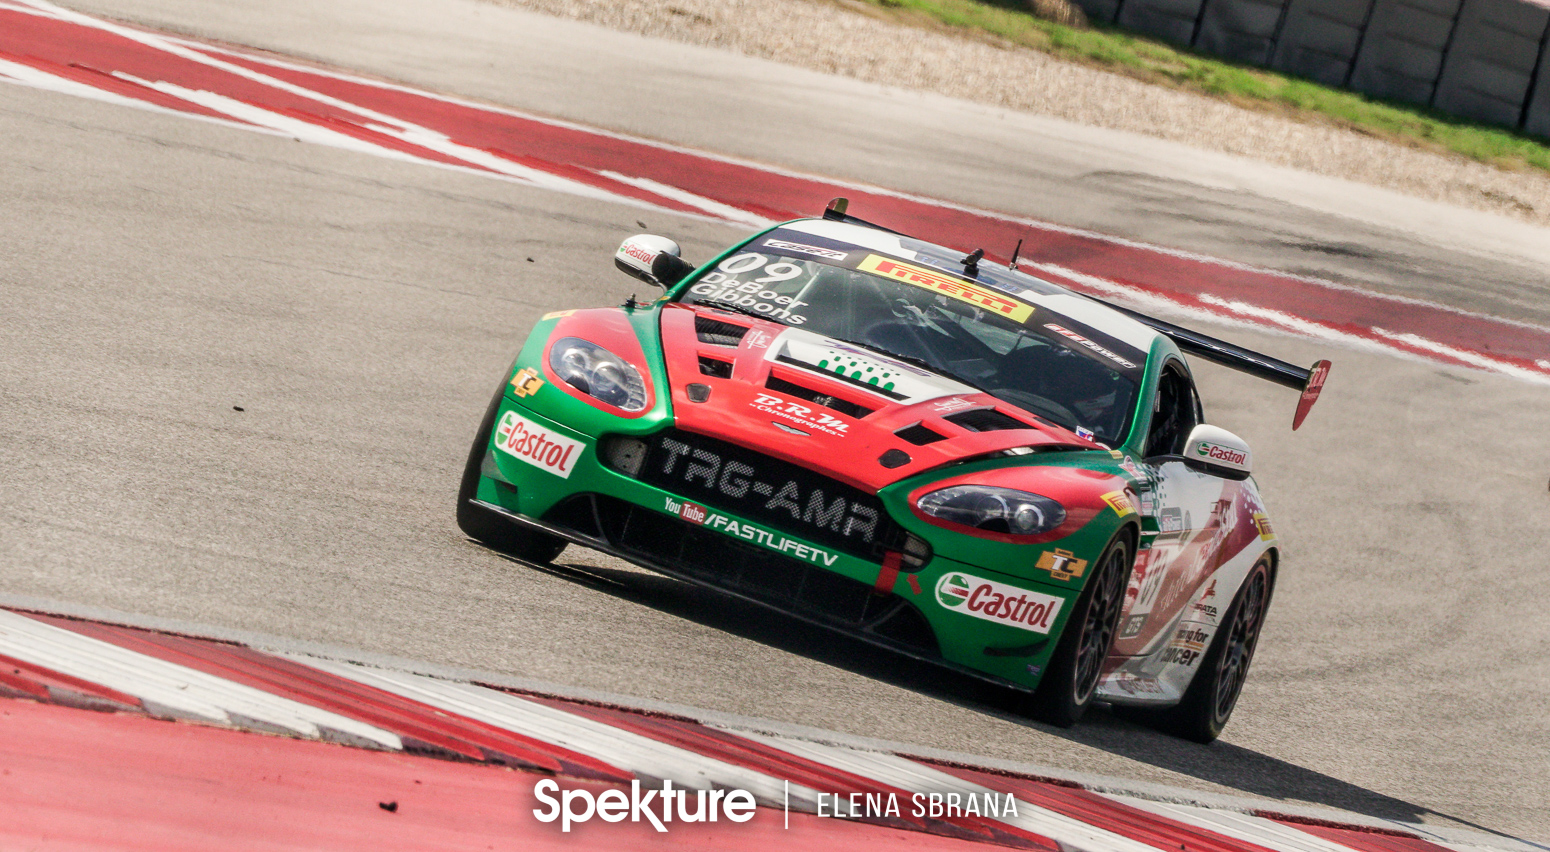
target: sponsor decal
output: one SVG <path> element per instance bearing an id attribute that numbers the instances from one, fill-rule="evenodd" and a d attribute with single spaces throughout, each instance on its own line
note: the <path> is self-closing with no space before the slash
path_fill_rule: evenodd
<path id="1" fill-rule="evenodd" d="M 1096 436 L 1094 432 L 1091 430 L 1081 426 L 1077 426 L 1074 431 L 1077 436 L 1083 440 L 1094 441 Z"/>
<path id="2" fill-rule="evenodd" d="M 548 320 L 571 316 L 573 314 L 577 312 L 577 309 L 569 309 L 567 310 L 553 311 L 542 316 L 540 320 Z"/>
<path id="3" fill-rule="evenodd" d="M 653 262 L 657 256 L 656 252 L 650 251 L 632 241 L 627 241 L 618 248 L 618 254 L 636 259 L 642 263 L 646 269 L 650 269 Z"/>
<path id="4" fill-rule="evenodd" d="M 1134 369 L 1137 365 L 1082 335 L 1054 323 L 1047 323 L 1044 327 L 1057 333 L 1102 356 L 1127 369 Z"/>
<path id="5" fill-rule="evenodd" d="M 677 501 L 670 497 L 665 499 L 664 506 L 666 511 L 692 523 L 718 530 L 730 536 L 742 539 L 782 554 L 823 567 L 833 567 L 839 555 L 817 547 L 800 542 L 754 524 L 734 519 L 693 503 Z"/>
<path id="6" fill-rule="evenodd" d="M 1121 638 L 1132 638 L 1140 634 L 1147 618 L 1148 614 L 1139 614 L 1127 617 L 1121 630 Z"/>
<path id="7" fill-rule="evenodd" d="M 1035 567 L 1041 570 L 1049 571 L 1054 579 L 1063 581 L 1082 576 L 1088 564 L 1087 560 L 1078 559 L 1071 551 L 1057 549 L 1041 553 Z"/>
<path id="8" fill-rule="evenodd" d="M 1139 507 L 1142 514 L 1149 515 L 1155 515 L 1157 506 L 1155 499 L 1151 493 L 1147 492 L 1140 495 Z"/>
<path id="9" fill-rule="evenodd" d="M 1194 450 L 1198 456 L 1229 465 L 1242 466 L 1246 464 L 1247 455 L 1244 451 L 1207 441 L 1201 441 Z"/>
<path id="10" fill-rule="evenodd" d="M 1033 311 L 1032 306 L 1007 297 L 1001 294 L 923 267 L 874 255 L 870 255 L 858 265 L 858 269 L 891 278 L 942 294 L 1007 317 L 1016 322 L 1025 322 Z"/>
<path id="11" fill-rule="evenodd" d="M 709 517 L 709 509 L 696 503 L 685 501 L 681 503 L 670 498 L 666 498 L 665 508 L 670 512 L 675 513 L 682 519 L 697 525 L 703 525 Z"/>
<path id="12" fill-rule="evenodd" d="M 1122 673 L 1117 675 L 1112 679 L 1112 683 L 1121 690 L 1130 695 L 1143 694 L 1162 695 L 1166 692 L 1154 679 L 1137 677 L 1127 673 Z"/>
<path id="13" fill-rule="evenodd" d="M 826 248 L 779 240 L 766 240 L 763 245 L 772 249 L 789 251 L 821 257 L 836 261 L 843 261 L 848 257 L 848 253 Z"/>
<path id="14" fill-rule="evenodd" d="M 585 444 L 549 430 L 512 411 L 507 411 L 502 417 L 493 437 L 496 448 L 518 459 L 562 478 L 568 478 Z"/>
<path id="15" fill-rule="evenodd" d="M 1137 464 L 1132 458 L 1125 456 L 1119 461 L 1119 467 L 1135 479 L 1142 479 L 1144 478 Z"/>
<path id="16" fill-rule="evenodd" d="M 749 405 L 758 411 L 769 414 L 801 427 L 838 437 L 847 437 L 849 424 L 842 419 L 809 406 L 802 405 L 772 394 L 759 392 Z M 773 425 L 781 426 L 780 422 Z"/>
<path id="17" fill-rule="evenodd" d="M 531 368 L 524 368 L 513 377 L 511 384 L 513 394 L 518 397 L 526 397 L 532 395 L 546 383 L 540 378 L 538 372 Z"/>
<path id="18" fill-rule="evenodd" d="M 1186 529 L 1185 517 L 1183 511 L 1176 507 L 1163 508 L 1158 517 L 1159 528 L 1160 534 L 1172 537 L 1183 533 Z"/>
<path id="19" fill-rule="evenodd" d="M 1197 627 L 1187 626 L 1178 631 L 1159 658 L 1162 663 L 1172 663 L 1188 667 L 1194 666 L 1199 660 L 1210 638 L 1210 633 Z"/>
<path id="20" fill-rule="evenodd" d="M 1042 667 L 1037 665 L 1030 664 L 1026 666 L 1027 673 L 1031 676 L 1036 677 L 1042 672 Z"/>
<path id="21" fill-rule="evenodd" d="M 1101 496 L 1102 500 L 1115 511 L 1118 516 L 1124 517 L 1135 512 L 1135 507 L 1124 491 L 1114 491 Z"/>
<path id="22" fill-rule="evenodd" d="M 1118 450 L 1112 450 L 1112 449 L 1108 451 L 1113 459 L 1118 460 L 1125 458 L 1125 454 Z"/>
<path id="23" fill-rule="evenodd" d="M 1015 627 L 1038 634 L 1048 634 L 1063 602 L 1061 598 L 1051 596 L 956 572 L 949 572 L 940 579 L 936 587 L 937 599 L 945 607 L 982 619 Z"/>
<path id="24" fill-rule="evenodd" d="M 819 485 L 778 476 L 765 480 L 754 465 L 736 458 L 727 458 L 705 447 L 695 447 L 674 438 L 663 438 L 649 474 L 652 482 L 670 490 L 686 490 L 743 514 L 771 518 L 773 523 L 796 523 L 798 531 L 805 529 L 837 536 L 848 541 L 869 543 L 875 540 L 882 518 L 877 508 Z"/>
<path id="25" fill-rule="evenodd" d="M 946 399 L 936 401 L 931 404 L 931 410 L 936 413 L 942 414 L 951 413 L 974 407 L 977 403 L 957 396 Z"/>
<path id="26" fill-rule="evenodd" d="M 1258 512 L 1252 512 L 1252 519 L 1255 527 L 1261 540 L 1270 540 L 1274 538 L 1275 534 L 1269 518 L 1264 513 Z"/>
<path id="27" fill-rule="evenodd" d="M 766 349 L 775 337 L 764 331 L 759 329 L 752 329 L 744 337 L 744 344 L 751 348 L 758 349 Z"/>

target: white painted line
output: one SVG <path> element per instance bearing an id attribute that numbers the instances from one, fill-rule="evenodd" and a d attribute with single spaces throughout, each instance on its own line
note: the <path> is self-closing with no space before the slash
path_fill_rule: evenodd
<path id="1" fill-rule="evenodd" d="M 640 188 L 672 200 L 701 210 L 713 216 L 735 223 L 763 229 L 776 223 L 772 220 L 762 218 L 732 206 L 665 184 L 650 179 L 626 176 L 615 172 L 605 170 L 598 173 L 603 176 L 622 183 Z"/>
<path id="2" fill-rule="evenodd" d="M 976 795 L 983 802 L 986 795 L 1005 796 L 987 788 L 913 760 L 893 754 L 864 751 L 771 735 L 744 732 L 740 734 L 802 758 L 868 778 L 911 793 L 956 792 Z M 1158 852 L 1154 846 L 1017 799 L 1017 816 L 984 817 L 1057 841 L 1063 849 L 1087 852 Z M 900 802 L 901 814 L 911 813 L 912 803 Z"/>
<path id="3" fill-rule="evenodd" d="M 113 689 L 179 714 L 232 725 L 234 714 L 310 738 L 321 737 L 320 725 L 395 750 L 402 750 L 400 737 L 374 726 L 152 656 L 145 655 L 22 615 L 0 609 L 0 653 Z"/>
<path id="4" fill-rule="evenodd" d="M 552 707 L 497 690 L 413 674 L 354 665 L 292 653 L 282 655 L 294 661 L 516 733 L 539 739 L 595 758 L 647 778 L 666 779 L 689 789 L 743 789 L 752 792 L 762 805 L 780 808 L 785 790 L 783 780 Z M 801 785 L 791 785 L 792 806 L 811 812 L 817 805 L 817 791 Z"/>
<path id="5" fill-rule="evenodd" d="M 666 208 L 516 163 L 482 150 L 455 143 L 444 135 L 412 123 L 227 62 L 181 44 L 176 40 L 118 25 L 63 8 L 42 0 L 23 0 L 27 5 L 73 24 L 103 31 L 192 62 L 214 68 L 254 82 L 349 112 L 376 123 L 370 129 L 466 162 L 473 166 L 547 189 L 632 207 L 681 215 L 681 211 Z M 369 144 L 341 134 L 331 134 L 357 142 L 358 146 L 336 145 L 371 154 L 392 150 L 376 146 L 358 147 Z M 315 139 L 294 131 L 286 131 L 308 142 L 330 137 L 323 135 Z M 202 105 L 230 115 L 231 107 L 217 107 L 211 102 Z M 402 152 L 393 151 L 393 159 L 413 158 Z M 200 94 L 213 98 L 224 97 L 206 92 Z M 284 117 L 288 124 L 298 120 Z M 141 84 L 154 86 L 173 84 Z"/>
<path id="6" fill-rule="evenodd" d="M 1382 337 L 1422 349 L 1427 349 L 1448 357 L 1492 371 L 1497 372 L 1527 381 L 1543 384 L 1550 384 L 1550 375 L 1542 374 L 1510 364 L 1504 363 L 1480 354 L 1448 346 L 1411 333 L 1397 333 L 1374 327 L 1373 332 Z"/>

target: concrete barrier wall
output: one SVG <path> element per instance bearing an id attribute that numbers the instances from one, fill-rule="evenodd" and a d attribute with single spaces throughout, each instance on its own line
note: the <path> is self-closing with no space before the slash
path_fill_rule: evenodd
<path id="1" fill-rule="evenodd" d="M 1550 0 L 1076 0 L 1089 17 L 1242 63 L 1267 67 L 1377 97 L 1428 106 L 1460 117 L 1550 137 Z"/>
<path id="2" fill-rule="evenodd" d="M 1550 20 L 1550 8 L 1528 5 L 1516 0 L 1472 0 L 1464 5 L 1437 86 L 1432 106 L 1443 111 L 1484 122 L 1513 126 L 1521 120 L 1540 57 L 1543 38 Z"/>
<path id="3" fill-rule="evenodd" d="M 1200 50 L 1240 62 L 1262 66 L 1269 64 L 1287 11 L 1287 0 L 1207 0 L 1199 26 L 1195 47 Z"/>

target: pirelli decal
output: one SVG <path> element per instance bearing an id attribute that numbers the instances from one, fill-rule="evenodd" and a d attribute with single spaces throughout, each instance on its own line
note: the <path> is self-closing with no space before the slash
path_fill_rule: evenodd
<path id="1" fill-rule="evenodd" d="M 1033 306 L 1008 297 L 1004 295 L 926 268 L 870 254 L 857 266 L 860 270 L 888 277 L 945 295 L 1007 317 L 1019 323 L 1026 321 L 1033 311 Z"/>

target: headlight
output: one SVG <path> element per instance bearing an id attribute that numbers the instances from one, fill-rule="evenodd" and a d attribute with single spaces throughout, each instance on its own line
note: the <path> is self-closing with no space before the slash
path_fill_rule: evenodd
<path id="1" fill-rule="evenodd" d="M 613 353 L 587 341 L 574 337 L 562 339 L 552 346 L 549 360 L 551 368 L 557 376 L 579 390 L 603 402 L 630 412 L 642 411 L 646 404 L 645 386 L 640 373 L 636 369 Z"/>
<path id="2" fill-rule="evenodd" d="M 960 485 L 937 490 L 920 498 L 917 505 L 925 514 L 953 523 L 985 531 L 1018 535 L 1037 535 L 1056 528 L 1066 519 L 1065 509 L 1055 500 L 1036 494 L 1006 488 L 978 485 Z"/>

